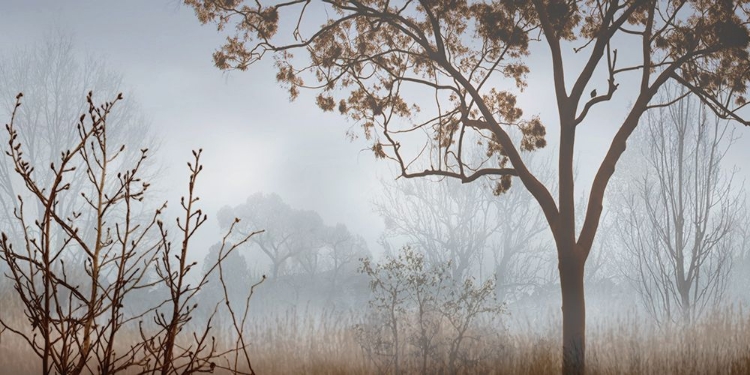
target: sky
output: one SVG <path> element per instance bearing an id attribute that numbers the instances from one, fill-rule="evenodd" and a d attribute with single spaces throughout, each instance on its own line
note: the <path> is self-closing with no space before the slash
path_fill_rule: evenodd
<path id="1" fill-rule="evenodd" d="M 264 61 L 245 72 L 221 72 L 213 66 L 211 54 L 223 41 L 212 25 L 202 26 L 190 9 L 173 0 L 134 0 L 124 1 L 72 0 L 63 2 L 50 0 L 3 1 L 0 19 L 0 53 L 11 53 L 15 49 L 42 41 L 45 36 L 58 30 L 72 34 L 80 54 L 101 56 L 112 69 L 123 74 L 128 93 L 141 104 L 155 131 L 163 137 L 158 157 L 167 169 L 159 182 L 166 187 L 165 198 L 176 203 L 186 189 L 187 171 L 185 165 L 192 149 L 203 148 L 205 169 L 198 186 L 201 202 L 211 219 L 221 206 L 239 204 L 256 191 L 276 192 L 292 207 L 317 211 L 327 224 L 343 223 L 366 238 L 373 250 L 384 227 L 381 219 L 373 212 L 371 203 L 380 188 L 379 178 L 395 178 L 395 165 L 375 160 L 364 140 L 348 141 L 346 131 L 353 125 L 340 116 L 322 113 L 313 103 L 314 93 L 304 92 L 296 102 L 290 102 L 286 91 L 278 86 L 270 61 Z M 625 80 L 613 103 L 593 109 L 577 139 L 578 187 L 583 194 L 588 187 L 618 124 L 632 99 Z M 550 149 L 557 148 L 556 109 L 544 44 L 538 43 L 539 52 L 530 61 L 529 88 L 518 99 L 526 114 L 539 115 L 548 126 Z M 741 138 L 732 149 L 728 162 L 740 166 L 750 157 L 750 129 L 737 129 Z M 214 219 L 209 221 L 199 242 L 210 245 L 220 237 Z M 595 82 L 603 92 L 607 83 L 600 73 Z M 580 56 L 571 56 L 567 67 L 574 67 Z"/>
<path id="2" fill-rule="evenodd" d="M 364 142 L 350 142 L 345 134 L 350 125 L 341 117 L 322 113 L 305 94 L 298 102 L 290 103 L 287 92 L 276 85 L 275 76 L 268 63 L 246 72 L 223 73 L 213 66 L 211 54 L 221 41 L 214 28 L 201 26 L 190 9 L 170 1 L 76 1 L 62 3 L 53 0 L 4 3 L 0 18 L 0 51 L 7 53 L 28 44 L 38 43 L 46 36 L 59 30 L 71 34 L 81 55 L 101 55 L 111 69 L 123 74 L 128 93 L 139 102 L 155 133 L 163 136 L 157 156 L 167 170 L 157 185 L 167 186 L 165 198 L 175 204 L 187 188 L 187 162 L 193 149 L 203 148 L 204 170 L 197 185 L 201 203 L 210 217 L 200 242 L 211 244 L 220 238 L 213 216 L 220 206 L 242 204 L 247 197 L 258 191 L 278 193 L 291 207 L 316 210 L 328 224 L 345 223 L 353 232 L 363 234 L 373 246 L 384 227 L 380 218 L 372 211 L 371 202 L 379 186 L 378 176 L 391 174 L 384 162 L 376 163 Z"/>

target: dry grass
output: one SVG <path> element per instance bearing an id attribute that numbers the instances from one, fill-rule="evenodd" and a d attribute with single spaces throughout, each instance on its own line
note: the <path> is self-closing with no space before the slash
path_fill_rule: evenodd
<path id="1" fill-rule="evenodd" d="M 637 323 L 637 317 L 619 319 L 605 326 L 590 324 L 588 333 L 587 373 L 593 374 L 750 374 L 750 318 L 740 310 L 727 309 L 713 313 L 709 317 L 689 328 L 653 331 Z M 319 314 L 291 311 L 286 314 L 257 320 L 248 329 L 247 338 L 253 342 L 251 349 L 256 373 L 263 375 L 300 374 L 377 374 L 382 373 L 369 361 L 360 348 L 351 327 L 358 321 L 353 313 L 325 313 Z M 559 374 L 560 368 L 559 332 L 550 331 L 543 334 L 509 333 L 496 334 L 497 340 L 483 343 L 493 348 L 472 348 L 492 353 L 471 368 L 463 368 L 462 374 Z M 0 339 L 0 369 L 7 374 L 27 374 L 38 373 L 38 365 L 19 340 L 6 333 Z M 407 359 L 404 365 L 408 373 L 417 373 L 416 361 Z M 219 336 L 229 333 L 227 327 L 215 327 Z"/>
<path id="2" fill-rule="evenodd" d="M 638 323 L 636 317 L 618 320 L 609 324 L 589 327 L 587 364 L 589 374 L 750 374 L 750 319 L 742 311 L 728 309 L 716 312 L 690 328 L 653 331 Z M 253 342 L 254 365 L 259 374 L 379 374 L 378 370 L 366 359 L 349 328 L 355 321 L 354 316 L 343 314 L 329 314 L 303 317 L 290 313 L 271 320 L 256 323 L 249 333 Z M 493 355 L 462 373 L 469 374 L 558 374 L 560 370 L 559 332 L 553 331 L 544 334 L 501 334 L 502 341 L 494 343 Z M 416 371 L 416 364 L 412 363 L 406 366 Z"/>
<path id="3" fill-rule="evenodd" d="M 728 309 L 714 313 L 691 328 L 655 331 L 638 324 L 636 317 L 620 319 L 607 325 L 589 326 L 587 367 L 590 374 L 750 374 L 750 321 L 743 311 Z M 259 374 L 378 374 L 377 370 L 366 359 L 347 326 L 354 321 L 353 317 L 339 316 L 330 314 L 320 319 L 301 320 L 290 315 L 257 325 L 254 329 L 253 341 L 257 343 L 253 350 L 255 365 Z M 545 334 L 506 334 L 503 341 L 495 344 L 494 355 L 464 373 L 489 374 L 556 374 L 560 372 L 560 354 L 559 331 Z"/>

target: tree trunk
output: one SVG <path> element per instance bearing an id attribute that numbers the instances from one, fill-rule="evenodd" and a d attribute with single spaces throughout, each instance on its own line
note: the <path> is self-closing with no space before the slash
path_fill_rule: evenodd
<path id="1" fill-rule="evenodd" d="M 585 258 L 582 250 L 573 246 L 572 249 L 563 249 L 559 258 L 559 270 L 561 283 L 562 299 L 563 331 L 563 359 L 562 374 L 567 375 L 582 375 L 585 371 L 585 308 L 584 285 L 584 270 Z"/>

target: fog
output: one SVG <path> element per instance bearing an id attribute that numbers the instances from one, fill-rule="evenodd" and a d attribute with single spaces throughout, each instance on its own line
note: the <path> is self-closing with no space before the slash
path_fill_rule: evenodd
<path id="1" fill-rule="evenodd" d="M 137 101 L 161 143 L 157 157 L 167 170 L 162 181 L 187 181 L 183 167 L 191 149 L 205 149 L 206 176 L 200 189 L 205 209 L 213 216 L 221 206 L 244 201 L 252 193 L 257 191 L 276 192 L 294 206 L 318 211 L 331 223 L 346 222 L 374 243 L 382 228 L 380 221 L 371 211 L 369 202 L 377 185 L 377 174 L 387 174 L 387 164 L 375 163 L 371 155 L 359 153 L 365 145 L 347 141 L 345 133 L 348 126 L 340 117 L 323 114 L 306 99 L 294 104 L 289 102 L 287 93 L 277 88 L 270 60 L 249 74 L 224 74 L 213 66 L 211 54 L 221 39 L 212 29 L 198 26 L 192 11 L 172 2 L 151 3 L 107 4 L 95 1 L 64 4 L 43 1 L 7 4 L 3 6 L 3 56 L 41 44 L 51 34 L 62 33 L 72 36 L 78 57 L 100 59 L 111 69 L 123 75 L 123 91 L 131 99 Z M 164 199 L 175 200 L 184 192 L 176 190 L 164 193 Z M 212 220 L 205 236 L 218 236 L 219 232 Z"/>
<path id="2" fill-rule="evenodd" d="M 294 102 L 277 81 L 273 59 L 267 58 L 242 71 L 220 71 L 211 58 L 228 34 L 212 25 L 200 25 L 192 8 L 175 1 L 30 1 L 0 4 L 0 115 L 3 123 L 10 122 L 17 92 L 25 93 L 16 127 L 42 181 L 52 181 L 49 164 L 63 149 L 45 149 L 64 138 L 74 147 L 76 119 L 87 112 L 86 93 L 92 89 L 97 106 L 123 92 L 108 124 L 113 142 L 128 146 L 114 170 L 123 173 L 138 159 L 138 149 L 150 148 L 142 171 L 152 187 L 133 215 L 145 225 L 163 201 L 169 202 L 162 215 L 176 249 L 182 239 L 174 218 L 185 216 L 179 200 L 188 193 L 189 170 L 185 162 L 195 162 L 191 150 L 202 150 L 195 192 L 206 220 L 191 239 L 187 260 L 198 264 L 187 279 L 195 286 L 204 277 L 209 283 L 196 292 L 197 316 L 205 320 L 227 296 L 236 311 L 244 310 L 251 284 L 255 284 L 245 324 L 253 340 L 271 342 L 269 330 L 275 327 L 290 340 L 306 340 L 304 328 L 313 336 L 335 331 L 335 322 L 360 345 L 362 359 L 385 374 L 392 364 L 372 354 L 383 349 L 361 337 L 384 335 L 381 327 L 391 327 L 374 317 L 387 308 L 388 284 L 377 277 L 420 278 L 414 269 L 430 271 L 422 293 L 437 293 L 445 319 L 430 329 L 456 323 L 449 318 L 470 316 L 450 299 L 478 301 L 473 329 L 494 328 L 496 333 L 466 344 L 477 358 L 493 355 L 482 351 L 485 346 L 534 348 L 542 344 L 558 348 L 561 316 L 560 281 L 554 239 L 540 207 L 516 177 L 510 191 L 495 197 L 493 180 L 482 179 L 466 184 L 447 178 L 398 179 L 401 172 L 393 160 L 377 160 L 359 126 L 335 112 L 323 112 L 315 104 L 315 91 L 302 91 Z M 696 323 L 750 303 L 746 289 L 750 270 L 750 236 L 744 184 L 750 172 L 750 130 L 738 124 L 717 121 L 695 101 L 682 115 L 690 125 L 683 140 L 695 164 L 686 165 L 685 182 L 697 196 L 687 199 L 685 219 L 658 205 L 675 197 L 659 190 L 676 191 L 676 169 L 658 170 L 676 163 L 663 161 L 678 152 L 674 135 L 648 131 L 646 115 L 631 141 L 607 191 L 603 219 L 585 269 L 587 321 L 594 333 L 588 347 L 606 348 L 608 333 L 617 337 L 617 327 L 644 324 L 649 332 L 669 332 L 669 324 Z M 610 105 L 592 109 L 578 133 L 575 158 L 577 230 L 583 225 L 583 212 L 594 176 L 622 119 L 626 115 L 638 83 L 625 79 Z M 546 148 L 523 154 L 524 160 L 556 196 L 559 123 L 547 46 L 534 42 L 528 86 L 517 98 L 525 114 L 538 116 L 547 127 Z M 12 213 L 25 184 L 16 177 L 3 177 L 1 230 L 22 248 L 20 225 Z M 687 227 L 680 240 L 691 245 L 694 259 L 663 259 L 649 251 L 663 237 L 658 222 L 666 225 L 664 231 Z M 701 264 L 687 308 L 669 277 L 682 272 L 668 269 L 670 264 Z M 34 66 L 26 63 L 57 48 L 71 60 L 70 67 Z M 168 292 L 135 292 L 124 306 L 136 310 Z M 279 359 L 256 347 L 254 354 L 272 374 L 285 372 L 265 364 Z M 407 283 L 403 290 L 419 307 L 432 301 L 417 298 L 420 288 Z M 4 264 L 0 292 L 12 293 L 12 279 Z M 218 312 L 221 334 L 230 335 L 229 312 Z M 606 72 L 595 71 L 598 92 L 606 91 Z M 433 344 L 453 359 L 461 351 L 446 344 Z M 0 316 L 20 315 L 23 309 L 0 305 Z M 222 269 L 211 270 L 220 252 L 230 252 Z M 4 157 L 0 173 L 13 174 L 10 157 Z M 570 52 L 571 66 L 580 67 L 584 58 Z M 29 209 L 43 212 L 43 206 L 27 197 Z M 30 77 L 46 77 L 43 86 L 32 87 Z M 428 356 L 423 344 L 414 344 L 416 356 Z M 75 213 L 83 201 L 74 201 L 65 212 Z M 674 114 L 653 111 L 663 123 Z M 4 152 L 8 146 L 8 135 L 4 130 L 0 139 Z M 632 51 L 620 50 L 621 61 L 627 62 Z M 57 76 L 68 88 L 52 88 Z M 460 299 L 451 287 L 465 285 Z M 715 139 L 714 143 L 696 144 L 695 139 Z M 422 326 L 422 335 L 403 340 L 427 340 Z M 699 188 L 697 180 L 714 182 Z M 33 117 L 44 106 L 43 118 Z M 638 337 L 629 330 L 621 337 Z M 47 135 L 61 130 L 66 136 Z M 477 159 L 486 150 L 478 146 Z M 88 190 L 73 183 L 72 189 Z"/>

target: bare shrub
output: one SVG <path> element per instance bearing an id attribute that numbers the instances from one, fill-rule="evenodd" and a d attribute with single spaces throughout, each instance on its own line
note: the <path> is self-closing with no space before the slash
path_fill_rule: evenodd
<path id="1" fill-rule="evenodd" d="M 476 325 L 483 316 L 490 324 L 505 309 L 504 305 L 497 303 L 495 297 L 495 286 L 492 278 L 478 285 L 473 278 L 453 280 L 450 262 L 439 264 L 428 264 L 422 254 L 407 246 L 395 257 L 389 257 L 381 264 L 374 264 L 367 258 L 362 260 L 361 272 L 369 276 L 372 294 L 369 305 L 371 314 L 368 321 L 354 326 L 357 341 L 365 354 L 374 365 L 383 371 L 390 370 L 397 374 L 405 370 L 417 370 L 424 374 L 447 370 L 453 374 L 461 367 L 469 366 L 482 355 L 468 349 L 467 341 L 482 341 L 483 335 Z"/>
<path id="2" fill-rule="evenodd" d="M 235 250 L 259 232 L 250 232 L 232 244 L 226 242 L 234 226 L 224 238 L 215 263 L 206 267 L 208 272 L 191 285 L 191 271 L 196 263 L 187 262 L 191 239 L 208 217 L 196 206 L 195 184 L 202 167 L 200 160 L 201 151 L 193 151 L 193 161 L 188 163 L 190 171 L 188 195 L 180 200 L 185 216 L 177 221 L 179 244 L 175 247 L 161 215 L 166 203 L 155 210 L 147 222 L 134 220 L 135 207 L 141 204 L 150 186 L 139 174 L 149 151 L 141 148 L 139 160 L 120 170 L 114 169 L 127 145 L 108 146 L 107 117 L 123 95 L 97 107 L 90 92 L 87 97 L 88 113 L 80 116 L 76 128 L 79 140 L 49 165 L 55 176 L 47 183 L 37 181 L 34 167 L 25 157 L 15 124 L 16 110 L 6 128 L 9 138 L 6 153 L 31 196 L 39 214 L 33 218 L 25 209 L 25 199 L 18 195 L 18 208 L 13 212 L 23 236 L 11 238 L 3 231 L 0 237 L 0 259 L 8 265 L 8 275 L 27 321 L 10 321 L 7 316 L 0 317 L 1 329 L 15 334 L 41 360 L 41 373 L 79 374 L 84 373 L 114 374 L 123 372 L 134 373 L 189 374 L 223 368 L 234 373 L 253 373 L 242 328 L 247 321 L 250 297 L 256 284 L 250 287 L 244 310 L 219 301 L 205 323 L 189 326 L 197 306 L 195 296 L 208 282 L 209 275 L 218 271 L 220 282 L 224 282 L 222 263 Z M 228 309 L 235 338 L 227 337 L 226 342 L 218 343 L 212 333 L 212 318 L 224 306 Z M 166 296 L 136 308 L 127 308 L 128 296 L 140 292 L 150 296 L 160 296 Z M 63 209 L 70 206 L 59 203 L 81 196 L 85 203 L 80 209 Z M 85 179 L 88 189 L 71 189 L 72 178 Z M 16 97 L 15 109 L 20 108 L 22 93 Z M 223 294 L 227 296 L 226 284 L 222 286 Z"/>

